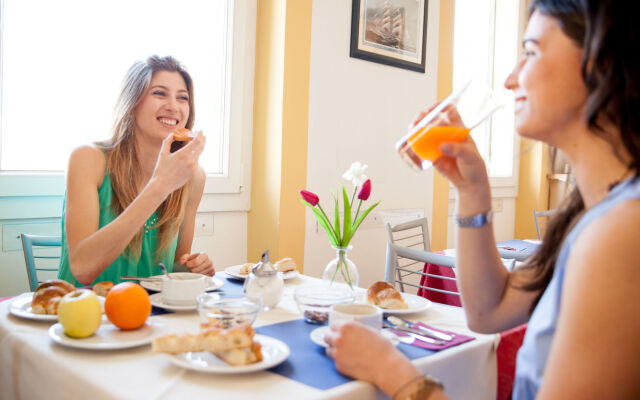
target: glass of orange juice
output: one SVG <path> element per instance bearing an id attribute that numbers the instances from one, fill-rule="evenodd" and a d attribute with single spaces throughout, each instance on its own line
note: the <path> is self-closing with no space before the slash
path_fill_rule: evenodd
<path id="1" fill-rule="evenodd" d="M 470 81 L 451 94 L 426 115 L 401 139 L 396 144 L 396 148 L 400 156 L 412 167 L 419 170 L 425 170 L 431 167 L 436 160 L 443 155 L 439 148 L 442 143 L 449 142 L 461 142 L 469 135 L 470 131 L 487 119 L 494 112 L 499 109 L 502 105 L 492 90 L 474 81 Z"/>

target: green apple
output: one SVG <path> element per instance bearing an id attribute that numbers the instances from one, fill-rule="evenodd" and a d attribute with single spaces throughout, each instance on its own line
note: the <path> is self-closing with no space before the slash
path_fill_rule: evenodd
<path id="1" fill-rule="evenodd" d="M 90 336 L 97 331 L 101 323 L 102 315 L 100 303 L 96 295 L 93 291 L 85 289 L 78 289 L 65 295 L 60 301 L 58 308 L 58 318 L 64 329 L 65 335 L 75 338 L 84 338 Z"/>

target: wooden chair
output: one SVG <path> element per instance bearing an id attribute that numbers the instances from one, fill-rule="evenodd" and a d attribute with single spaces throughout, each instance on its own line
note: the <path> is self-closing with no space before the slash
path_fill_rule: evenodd
<path id="1" fill-rule="evenodd" d="M 34 292 L 38 285 L 44 279 L 39 279 L 38 274 L 39 271 L 45 271 L 50 273 L 53 271 L 58 271 L 59 265 L 61 241 L 61 236 L 45 236 L 26 234 L 22 233 L 21 236 L 30 290 Z"/>
<path id="2" fill-rule="evenodd" d="M 555 209 L 543 211 L 537 211 L 533 208 L 533 216 L 537 234 L 539 240 L 543 240 L 542 239 L 546 231 L 547 225 L 550 218 L 556 213 Z"/>

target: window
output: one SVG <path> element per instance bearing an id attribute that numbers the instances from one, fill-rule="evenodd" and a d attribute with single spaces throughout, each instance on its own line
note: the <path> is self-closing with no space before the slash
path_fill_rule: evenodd
<path id="1" fill-rule="evenodd" d="M 505 107 L 495 113 L 490 120 L 471 132 L 487 165 L 493 185 L 513 185 L 517 176 L 517 164 L 514 156 L 517 144 L 514 122 L 514 103 L 511 93 L 504 90 L 503 83 L 517 61 L 519 44 L 521 0 L 456 0 L 455 7 L 454 48 L 454 68 L 453 79 L 454 87 L 459 86 L 472 77 L 483 81 L 497 92 L 504 93 Z"/>
<path id="2" fill-rule="evenodd" d="M 243 96 L 252 96 L 252 85 L 235 84 L 253 77 L 253 58 L 244 42 L 255 43 L 248 29 L 243 30 L 244 21 L 235 21 L 234 16 L 240 10 L 240 17 L 254 18 L 246 23 L 255 25 L 255 9 L 231 0 L 202 1 L 198 0 L 112 0 L 98 3 L 81 0 L 0 0 L 1 21 L 0 94 L 0 170 L 4 175 L 41 176 L 65 170 L 71 149 L 79 145 L 110 137 L 113 109 L 122 79 L 131 64 L 152 54 L 172 55 L 186 66 L 194 81 L 196 112 L 195 127 L 204 131 L 207 137 L 207 146 L 199 161 L 209 175 L 205 192 L 238 192 L 241 184 L 240 138 L 247 125 L 238 121 L 241 110 L 232 111 L 233 105 L 243 106 L 246 102 Z M 238 43 L 242 43 L 238 52 L 233 47 Z M 251 67 L 235 67 L 242 62 Z M 234 85 L 239 86 L 235 93 L 231 90 Z"/>

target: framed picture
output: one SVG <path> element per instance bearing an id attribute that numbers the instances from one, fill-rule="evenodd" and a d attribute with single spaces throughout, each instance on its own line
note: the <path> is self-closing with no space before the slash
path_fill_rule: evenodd
<path id="1" fill-rule="evenodd" d="M 425 73 L 426 39 L 427 7 L 428 0 L 352 0 L 352 18 L 350 52 L 350 56 L 370 61 Z"/>

